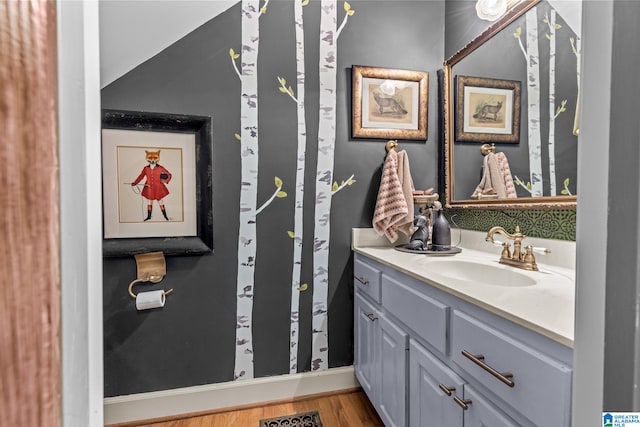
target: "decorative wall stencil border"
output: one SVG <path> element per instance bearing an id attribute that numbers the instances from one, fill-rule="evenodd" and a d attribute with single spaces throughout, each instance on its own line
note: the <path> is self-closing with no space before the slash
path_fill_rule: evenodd
<path id="1" fill-rule="evenodd" d="M 508 230 L 513 230 L 516 225 L 520 226 L 524 234 L 531 237 L 548 238 L 576 241 L 576 210 L 482 210 L 460 209 L 448 209 L 445 213 L 449 220 L 454 215 L 453 222 L 463 229 L 482 231 L 487 231 L 496 224 L 502 226 Z"/>

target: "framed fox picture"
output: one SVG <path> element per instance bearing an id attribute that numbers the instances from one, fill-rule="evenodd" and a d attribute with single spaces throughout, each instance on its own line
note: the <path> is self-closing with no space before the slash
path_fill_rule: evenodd
<path id="1" fill-rule="evenodd" d="M 105 256 L 131 255 L 142 251 L 161 251 L 166 254 L 191 254 L 208 252 L 212 250 L 211 133 L 211 118 L 205 117 L 158 113 L 104 110 L 102 122 L 103 228 L 103 252 Z"/>
<path id="2" fill-rule="evenodd" d="M 518 143 L 520 138 L 520 103 L 521 83 L 518 81 L 493 79 L 480 77 L 462 76 L 456 76 L 456 95 L 455 140 L 467 142 L 495 142 Z"/>
<path id="3" fill-rule="evenodd" d="M 420 71 L 401 70 L 353 65 L 352 70 L 352 136 L 356 138 L 409 139 L 427 140 L 428 73 Z"/>

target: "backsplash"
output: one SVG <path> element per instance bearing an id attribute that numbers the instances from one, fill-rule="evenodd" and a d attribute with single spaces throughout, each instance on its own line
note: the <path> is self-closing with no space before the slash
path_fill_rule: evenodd
<path id="1" fill-rule="evenodd" d="M 448 209 L 445 214 L 452 224 L 452 228 L 456 227 L 455 222 L 460 228 L 481 231 L 487 231 L 495 225 L 499 225 L 512 232 L 518 224 L 523 234 L 534 237 L 576 241 L 576 210 L 487 210 L 465 209 Z"/>

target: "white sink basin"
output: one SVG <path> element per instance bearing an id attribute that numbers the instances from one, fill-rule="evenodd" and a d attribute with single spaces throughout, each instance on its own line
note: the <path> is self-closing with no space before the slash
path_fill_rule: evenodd
<path id="1" fill-rule="evenodd" d="M 523 287 L 536 285 L 537 281 L 531 276 L 536 273 L 529 273 L 521 272 L 513 267 L 502 265 L 495 261 L 488 263 L 484 263 L 461 259 L 433 259 L 428 262 L 429 275 L 440 276 L 444 278 L 457 281 L 470 282 L 487 285 L 509 287 Z"/>

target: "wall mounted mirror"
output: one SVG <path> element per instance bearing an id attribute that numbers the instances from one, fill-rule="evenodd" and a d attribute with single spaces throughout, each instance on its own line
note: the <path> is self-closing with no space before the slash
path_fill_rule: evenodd
<path id="1" fill-rule="evenodd" d="M 501 18 L 444 63 L 444 189 L 447 207 L 456 208 L 511 209 L 575 209 L 576 203 L 579 83 L 580 67 L 581 1 L 541 0 L 522 0 Z"/>

